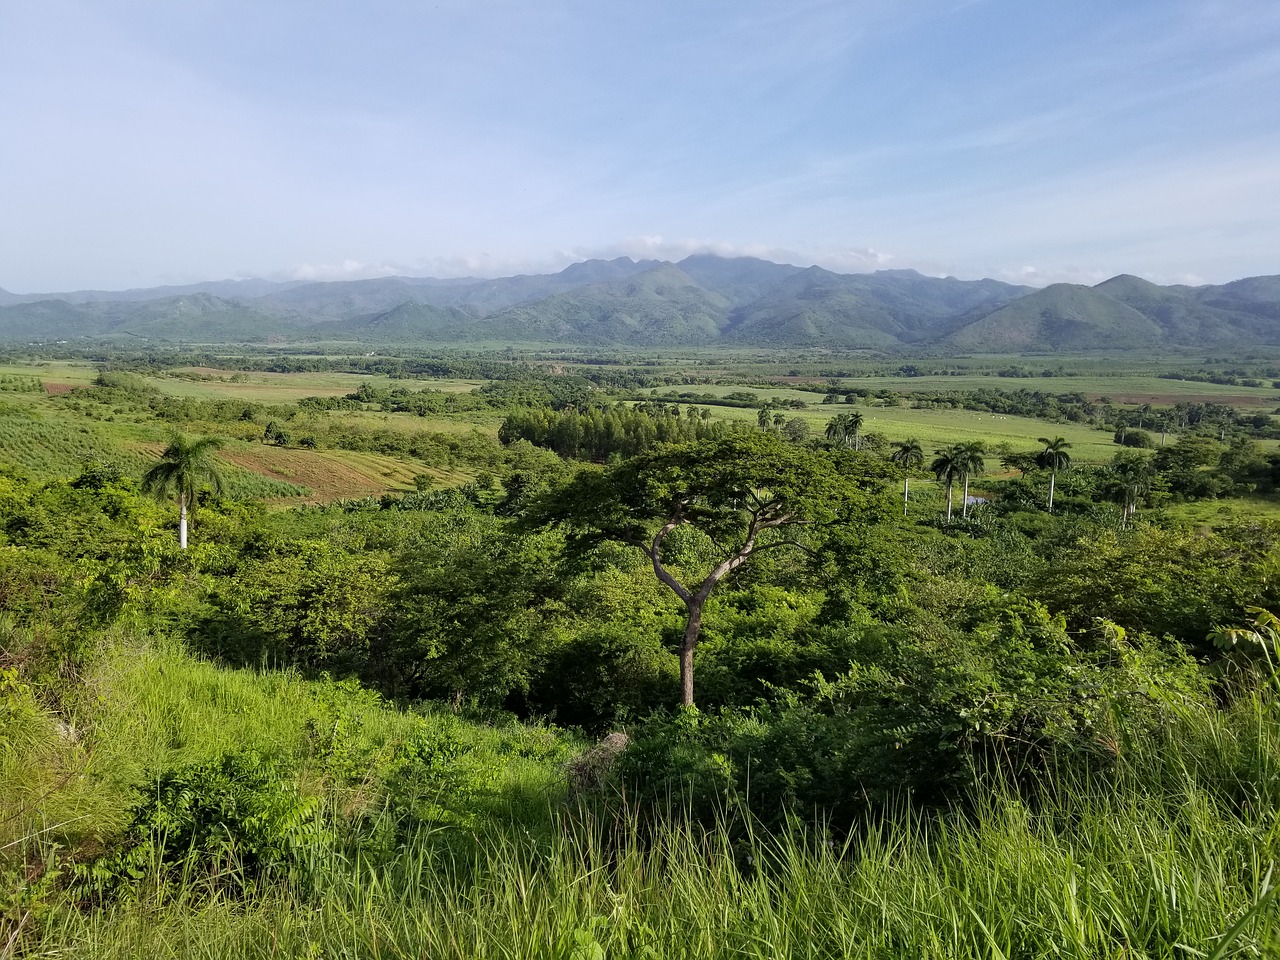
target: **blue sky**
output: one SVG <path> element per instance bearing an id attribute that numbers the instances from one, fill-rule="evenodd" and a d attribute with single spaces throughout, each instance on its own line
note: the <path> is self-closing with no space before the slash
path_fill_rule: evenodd
<path id="1" fill-rule="evenodd" d="M 588 256 L 681 257 L 697 251 L 752 255 L 851 272 L 911 266 L 925 273 L 1034 283 L 1095 282 L 1124 271 L 1162 282 L 1215 282 L 1280 271 L 1280 3 L 1275 0 L 806 0 L 615 3 L 572 0 L 307 0 L 0 0 L 0 287 L 17 292 L 129 287 L 230 277 L 339 279 L 390 274 L 457 276 L 551 271 Z"/>

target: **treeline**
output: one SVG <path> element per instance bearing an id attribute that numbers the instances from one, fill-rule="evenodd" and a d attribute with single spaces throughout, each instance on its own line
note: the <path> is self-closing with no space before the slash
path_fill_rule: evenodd
<path id="1" fill-rule="evenodd" d="M 1159 375 L 1162 379 L 1218 384 L 1222 385 L 1280 389 L 1280 380 L 1273 379 L 1280 376 L 1280 370 L 1271 367 L 1257 375 L 1252 375 L 1246 370 L 1229 370 L 1222 372 L 1177 372 L 1163 373 Z"/>
<path id="2" fill-rule="evenodd" d="M 284 349 L 259 354 L 246 345 L 236 357 L 214 352 L 175 350 L 128 350 L 69 348 L 53 349 L 48 345 L 36 352 L 17 349 L 0 350 L 0 359 L 23 360 L 51 358 L 88 361 L 110 371 L 161 374 L 179 368 L 202 367 L 248 373 L 342 373 L 385 376 L 392 379 L 417 379 L 532 380 L 560 376 L 567 366 L 574 365 L 578 377 L 602 389 L 646 389 L 690 382 L 688 374 L 675 369 L 662 370 L 648 369 L 655 361 L 637 361 L 633 364 L 599 357 L 568 358 L 555 355 L 547 358 L 525 353 L 445 353 L 417 351 L 412 348 L 397 348 L 396 355 L 323 355 L 306 348 L 295 355 Z M 703 382 L 713 382 L 707 378 L 694 378 Z"/>
<path id="3" fill-rule="evenodd" d="M 499 428 L 499 440 L 505 444 L 523 440 L 567 458 L 602 462 L 615 457 L 632 457 L 660 443 L 678 443 L 716 439 L 746 427 L 711 420 L 707 411 L 690 406 L 681 411 L 679 404 L 668 404 L 661 401 L 648 401 L 631 407 L 621 404 L 592 407 L 582 412 L 572 409 L 531 408 L 510 414 Z"/>
<path id="4" fill-rule="evenodd" d="M 886 388 L 859 388 L 845 391 L 827 391 L 823 404 L 869 401 L 891 406 L 905 404 L 917 409 L 958 409 L 1038 419 L 1054 422 L 1074 422 L 1118 430 L 1131 427 L 1153 430 L 1189 430 L 1218 434 L 1221 440 L 1235 432 L 1261 439 L 1280 439 L 1280 425 L 1269 413 L 1240 410 L 1227 404 L 1210 401 L 1184 401 L 1164 406 L 1146 404 L 1136 408 L 1122 406 L 1105 397 L 1094 400 L 1077 391 L 1059 393 L 1022 389 L 1012 391 L 992 388 L 920 394 L 899 392 Z"/>

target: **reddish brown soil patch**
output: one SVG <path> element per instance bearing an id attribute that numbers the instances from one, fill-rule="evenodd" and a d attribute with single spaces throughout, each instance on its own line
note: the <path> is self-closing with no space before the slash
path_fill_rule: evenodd
<path id="1" fill-rule="evenodd" d="M 49 395 L 58 395 L 67 394 L 71 392 L 73 388 L 73 384 L 45 381 L 41 381 L 45 391 Z"/>
<path id="2" fill-rule="evenodd" d="M 344 497 L 356 497 L 382 493 L 401 486 L 386 476 L 371 476 L 368 468 L 363 469 L 347 461 L 341 454 L 325 451 L 308 451 L 264 446 L 256 449 L 225 449 L 219 452 L 219 458 L 250 471 L 275 479 L 310 488 L 313 492 L 311 500 L 326 501 Z"/>

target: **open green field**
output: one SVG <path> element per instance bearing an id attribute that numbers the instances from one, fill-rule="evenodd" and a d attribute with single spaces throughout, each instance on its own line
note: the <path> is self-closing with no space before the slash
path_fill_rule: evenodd
<path id="1" fill-rule="evenodd" d="M 837 379 L 838 389 L 890 390 L 904 394 L 938 394 L 955 391 L 998 390 L 1009 392 L 1026 389 L 1055 395 L 1078 392 L 1093 400 L 1106 398 L 1119 405 L 1171 405 L 1182 402 L 1213 402 L 1270 411 L 1280 407 L 1280 391 L 1270 387 L 1254 388 L 1165 379 L 1146 375 L 1132 375 L 1035 378 L 1012 378 L 967 374 L 956 376 L 928 376 L 916 377 L 882 376 Z M 778 385 L 758 384 L 748 386 L 680 384 L 664 389 L 719 395 L 748 391 L 756 394 L 763 400 L 773 397 L 819 403 L 823 397 L 811 391 L 786 388 L 786 380 L 814 382 L 814 378 L 783 378 Z"/>
<path id="2" fill-rule="evenodd" d="M 1263 520 L 1280 521 L 1280 501 L 1257 496 L 1197 501 L 1171 505 L 1161 509 L 1164 515 L 1176 520 L 1208 527 L 1218 527 L 1239 522 Z"/>
<path id="3" fill-rule="evenodd" d="M 1014 378 L 977 375 L 950 376 L 841 378 L 838 382 L 842 388 L 889 389 L 904 393 L 939 393 L 948 391 L 994 389 L 1007 391 L 1026 390 L 1054 394 L 1080 392 L 1090 399 L 1109 398 L 1117 404 L 1136 405 L 1170 405 L 1182 402 L 1216 402 L 1241 407 L 1273 409 L 1280 404 L 1280 391 L 1270 387 L 1258 388 L 1166 379 L 1153 376 L 1136 375 Z"/>
<path id="4" fill-rule="evenodd" d="M 36 377 L 47 384 L 65 384 L 73 387 L 91 385 L 98 373 L 97 365 L 82 361 L 33 361 L 29 363 L 17 363 L 0 366 L 0 376 Z"/>
<path id="5" fill-rule="evenodd" d="M 362 385 L 367 384 L 377 389 L 396 387 L 415 391 L 428 389 L 446 392 L 467 392 L 483 384 L 482 380 L 437 379 L 433 380 L 392 379 L 388 376 L 325 372 L 278 373 L 266 372 L 240 372 L 207 368 L 181 368 L 170 374 L 145 378 L 158 389 L 174 396 L 233 398 L 265 403 L 291 403 L 308 396 L 344 396 L 354 392 Z"/>
<path id="6" fill-rule="evenodd" d="M 255 474 L 306 489 L 301 498 L 309 502 L 325 502 L 340 498 L 376 495 L 389 491 L 412 491 L 414 477 L 425 472 L 446 485 L 464 482 L 469 476 L 463 472 L 433 469 L 407 458 L 392 457 L 379 454 L 337 450 L 311 450 L 281 447 L 257 443 L 235 443 L 219 452 L 219 459 Z"/>
<path id="7" fill-rule="evenodd" d="M 349 424 L 356 428 L 386 430 L 408 434 L 427 431 L 449 434 L 464 434 L 477 430 L 495 437 L 505 415 L 499 411 L 472 411 L 460 414 L 421 417 L 410 413 L 385 413 L 378 411 L 343 411 L 320 414 L 336 423 Z"/>
<path id="8" fill-rule="evenodd" d="M 881 432 L 893 441 L 915 437 L 929 452 L 933 447 L 971 440 L 982 440 L 990 447 L 1003 442 L 1009 442 L 1016 451 L 1039 451 L 1038 437 L 1061 436 L 1071 442 L 1073 459 L 1085 462 L 1108 462 L 1119 448 L 1112 440 L 1112 433 L 1073 423 L 1051 423 L 1030 418 L 960 410 L 921 410 L 904 407 L 875 407 L 839 405 L 820 405 L 804 410 L 782 410 L 788 419 L 797 417 L 808 422 L 815 435 L 821 435 L 830 419 L 840 413 L 856 410 L 864 416 L 863 432 Z M 709 408 L 715 418 L 756 423 L 757 411 L 753 409 L 715 406 Z M 770 397 L 802 393 L 798 391 L 761 391 Z"/>

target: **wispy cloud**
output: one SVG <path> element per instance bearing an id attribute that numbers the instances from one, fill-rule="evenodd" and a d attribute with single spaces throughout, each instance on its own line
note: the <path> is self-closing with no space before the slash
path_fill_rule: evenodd
<path id="1" fill-rule="evenodd" d="M 1268 0 L 1084 0 L 1072 5 L 886 0 L 714 0 L 705 4 L 599 5 L 586 0 L 402 3 L 317 9 L 300 1 L 203 0 L 198 4 L 140 4 L 123 0 L 0 0 L 6 38 L 0 86 L 23 94 L 0 99 L 0 122 L 13 149 L 0 150 L 0 209 L 0 286 L 19 290 L 135 285 L 252 273 L 327 279 L 394 274 L 453 276 L 552 271 L 580 257 L 624 255 L 677 260 L 693 252 L 749 255 L 851 271 L 905 266 L 962 276 L 1085 280 L 1122 271 L 1172 278 L 1280 271 L 1280 197 L 1273 172 L 1280 164 L 1280 5 Z"/>

